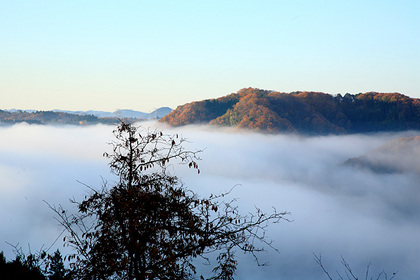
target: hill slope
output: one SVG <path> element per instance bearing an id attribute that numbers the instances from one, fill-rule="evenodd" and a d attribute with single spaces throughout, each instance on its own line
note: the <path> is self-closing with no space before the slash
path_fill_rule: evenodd
<path id="1" fill-rule="evenodd" d="M 382 146 L 359 157 L 350 159 L 345 162 L 346 165 L 354 166 L 355 167 L 368 169 L 378 173 L 400 173 L 409 172 L 420 173 L 420 136 L 413 137 L 403 137 L 392 141 Z"/>
<path id="2" fill-rule="evenodd" d="M 333 96 L 325 93 L 317 92 L 302 92 L 284 93 L 251 88 L 247 88 L 224 97 L 185 104 L 177 108 L 160 120 L 176 126 L 189 124 L 204 123 L 223 126 L 231 126 L 241 128 L 248 128 L 271 133 L 286 132 L 291 132 L 307 134 L 331 134 L 383 131 L 395 131 L 413 129 L 420 129 L 420 100 L 411 98 L 398 93 L 380 93 L 372 92 L 354 95 L 350 94 Z"/>

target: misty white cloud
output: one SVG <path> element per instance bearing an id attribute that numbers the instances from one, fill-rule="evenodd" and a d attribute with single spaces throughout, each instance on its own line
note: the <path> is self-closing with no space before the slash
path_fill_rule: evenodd
<path id="1" fill-rule="evenodd" d="M 244 212 L 251 211 L 257 206 L 268 212 L 274 207 L 280 211 L 290 211 L 293 222 L 284 222 L 272 226 L 268 234 L 281 254 L 270 251 L 261 255 L 261 261 L 269 261 L 270 266 L 261 268 L 248 264 L 254 260 L 248 256 L 242 256 L 237 279 L 323 279 L 322 273 L 313 260 L 312 252 L 322 253 L 325 264 L 333 272 L 340 267 L 341 254 L 362 275 L 368 263 L 372 262 L 371 272 L 378 272 L 385 268 L 389 273 L 398 270 L 400 279 L 414 279 L 420 276 L 418 264 L 420 245 L 418 239 L 420 206 L 419 177 L 414 174 L 376 174 L 342 165 L 347 158 L 359 156 L 403 134 L 388 134 L 336 136 L 306 138 L 297 136 L 277 135 L 266 135 L 200 126 L 171 128 L 158 124 L 166 133 L 178 133 L 190 140 L 186 145 L 191 149 L 204 149 L 201 155 L 200 175 L 185 166 L 171 166 L 169 171 L 179 176 L 186 186 L 193 189 L 203 196 L 228 190 L 235 186 L 231 196 L 238 198 L 238 204 Z M 107 143 L 111 141 L 113 127 L 107 126 L 75 127 L 59 127 L 28 125 L 17 125 L 10 127 L 0 127 L 0 216 L 2 223 L 0 230 L 0 250 L 4 250 L 9 257 L 13 256 L 8 245 L 2 242 L 20 243 L 25 248 L 29 242 L 33 251 L 43 244 L 48 248 L 61 231 L 43 200 L 56 204 L 69 206 L 68 197 L 80 197 L 88 191 L 77 180 L 98 188 L 101 184 L 101 176 L 110 180 L 106 159 L 102 158 L 102 153 L 110 148 Z M 147 126 L 155 126 L 155 123 L 142 123 Z"/>

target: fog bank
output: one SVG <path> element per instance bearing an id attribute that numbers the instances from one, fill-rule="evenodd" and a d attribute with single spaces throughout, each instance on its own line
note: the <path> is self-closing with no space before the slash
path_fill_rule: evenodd
<path id="1" fill-rule="evenodd" d="M 187 144 L 188 149 L 205 149 L 201 154 L 200 175 L 185 166 L 172 165 L 168 170 L 179 176 L 186 186 L 203 195 L 225 191 L 236 185 L 232 193 L 243 212 L 251 211 L 257 206 L 268 212 L 274 207 L 280 211 L 290 211 L 292 222 L 283 222 L 270 228 L 269 235 L 280 254 L 270 250 L 261 255 L 261 260 L 270 262 L 270 266 L 257 267 L 251 257 L 239 255 L 241 260 L 237 274 L 237 279 L 326 279 L 313 260 L 313 253 L 322 254 L 325 265 L 333 273 L 340 268 L 340 256 L 344 257 L 360 275 L 364 275 L 367 263 L 372 262 L 371 273 L 378 273 L 384 269 L 389 273 L 399 270 L 397 279 L 419 279 L 420 242 L 418 236 L 420 232 L 420 205 L 419 176 L 415 174 L 377 174 L 343 165 L 347 159 L 358 156 L 398 137 L 416 135 L 416 131 L 407 133 L 313 137 L 309 138 L 286 135 L 266 135 L 200 126 L 173 128 L 150 122 L 142 124 L 148 126 L 158 126 L 168 133 L 178 133 L 190 140 Z M 19 243 L 25 251 L 29 243 L 33 252 L 43 246 L 48 249 L 60 234 L 61 230 L 44 200 L 52 204 L 72 207 L 67 200 L 72 197 L 80 198 L 88 191 L 79 181 L 94 187 L 101 187 L 102 178 L 113 182 L 102 152 L 109 151 L 114 127 L 101 125 L 85 127 L 60 127 L 21 124 L 0 129 L 0 217 L 3 222 L 0 231 L 0 247 L 9 259 L 13 257 L 11 247 L 4 242 Z M 62 248 L 59 240 L 51 249 Z"/>

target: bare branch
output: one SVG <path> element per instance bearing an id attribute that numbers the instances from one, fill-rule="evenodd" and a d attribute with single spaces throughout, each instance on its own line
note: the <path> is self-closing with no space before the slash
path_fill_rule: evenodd
<path id="1" fill-rule="evenodd" d="M 360 278 L 356 276 L 352 270 L 351 266 L 349 264 L 344 258 L 345 257 L 341 256 L 341 262 L 345 270 L 344 271 L 348 280 L 356 280 L 360 279 Z M 327 276 L 329 280 L 333 280 L 333 279 L 322 263 L 321 255 L 318 256 L 313 253 L 315 262 L 319 265 L 322 270 Z M 383 271 L 379 273 L 378 274 L 376 280 L 380 280 L 383 276 L 386 280 L 388 280 L 388 278 L 387 274 Z M 369 277 L 371 263 L 370 262 L 367 266 L 365 274 L 365 279 L 367 280 Z M 344 280 L 339 271 L 337 269 L 337 274 L 339 278 L 339 279 Z M 389 279 L 393 279 L 396 276 L 397 272 L 394 272 L 392 278 Z M 370 279 L 373 280 L 372 276 Z"/>
<path id="2" fill-rule="evenodd" d="M 328 279 L 333 280 L 329 273 L 328 272 L 325 268 L 322 262 L 322 258 L 320 254 L 318 257 L 315 253 L 313 253 L 315 262 L 319 265 L 325 274 L 327 275 Z M 340 278 L 342 279 L 341 275 Z"/>

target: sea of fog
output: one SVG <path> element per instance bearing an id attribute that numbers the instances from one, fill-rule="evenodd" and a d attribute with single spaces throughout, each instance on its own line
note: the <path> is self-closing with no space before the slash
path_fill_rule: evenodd
<path id="1" fill-rule="evenodd" d="M 389 276 L 398 270 L 397 279 L 420 279 L 420 195 L 419 176 L 412 174 L 376 174 L 342 165 L 349 158 L 359 156 L 393 139 L 415 133 L 357 135 L 314 137 L 302 137 L 290 135 L 269 135 L 200 126 L 170 128 L 153 122 L 141 123 L 146 127 L 160 127 L 164 132 L 172 134 L 178 133 L 190 141 L 185 145 L 189 149 L 202 149 L 199 175 L 193 170 L 181 165 L 170 165 L 169 172 L 180 177 L 185 185 L 204 196 L 229 190 L 236 185 L 231 194 L 231 198 L 237 198 L 237 204 L 245 214 L 258 207 L 269 213 L 274 206 L 278 211 L 291 211 L 290 222 L 285 221 L 271 226 L 267 234 L 280 253 L 269 249 L 260 255 L 261 262 L 268 262 L 268 266 L 258 267 L 252 257 L 237 252 L 240 262 L 237 274 L 237 279 L 327 279 L 315 262 L 313 254 L 321 254 L 325 266 L 334 278 L 338 278 L 335 270 L 344 271 L 340 262 L 342 257 L 350 264 L 354 271 L 364 279 L 367 265 L 371 262 L 370 271 L 372 277 L 385 270 Z M 45 202 L 71 209 L 70 198 L 81 199 L 89 192 L 84 184 L 99 188 L 104 180 L 112 183 L 115 179 L 109 172 L 107 159 L 102 157 L 103 152 L 111 150 L 108 143 L 113 140 L 112 131 L 115 127 L 102 125 L 92 126 L 46 126 L 18 124 L 0 127 L 0 248 L 9 260 L 14 258 L 13 249 L 9 244 L 21 246 L 25 252 L 38 250 L 42 247 L 53 252 L 58 248 L 64 252 L 62 245 L 62 230 Z"/>

